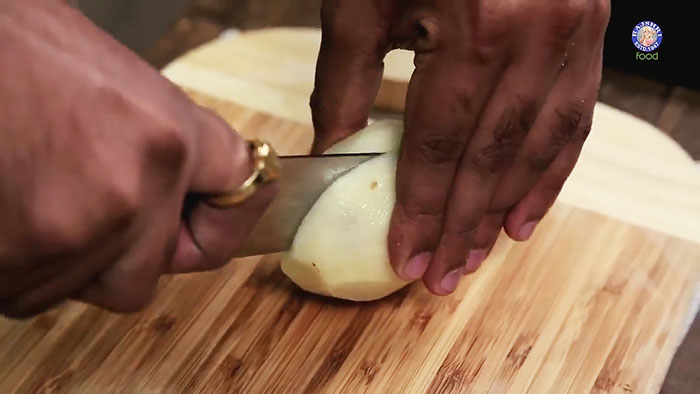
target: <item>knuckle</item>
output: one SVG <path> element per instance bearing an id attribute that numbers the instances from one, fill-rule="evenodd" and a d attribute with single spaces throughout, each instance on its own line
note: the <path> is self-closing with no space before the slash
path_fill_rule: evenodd
<path id="1" fill-rule="evenodd" d="M 586 139 L 591 128 L 592 122 L 589 118 L 592 110 L 585 107 L 585 100 L 566 103 L 555 110 L 554 117 L 550 132 L 550 145 L 562 148 L 578 133 L 581 139 Z M 584 119 L 584 113 L 586 113 L 586 117 Z"/>
<path id="2" fill-rule="evenodd" d="M 436 218 L 436 219 L 441 217 L 443 212 L 444 206 L 416 195 L 409 195 L 400 206 L 405 217 L 413 221 L 417 221 L 422 218 L 427 217 Z"/>
<path id="3" fill-rule="evenodd" d="M 493 64 L 499 59 L 503 52 L 500 42 L 495 43 L 484 40 L 478 43 L 471 45 L 469 52 L 472 57 L 476 61 L 480 64 L 484 65 Z"/>
<path id="4" fill-rule="evenodd" d="M 101 197 L 108 208 L 104 211 L 94 211 L 99 218 L 94 217 L 89 213 L 80 213 L 75 210 L 67 209 L 36 210 L 31 219 L 27 238 L 28 244 L 34 245 L 37 257 L 41 259 L 51 259 L 58 256 L 68 256 L 85 251 L 94 246 L 100 238 L 112 236 L 128 228 L 135 218 L 138 211 L 130 201 L 126 203 L 124 198 L 105 193 Z"/>
<path id="5" fill-rule="evenodd" d="M 519 99 L 518 105 L 507 108 L 499 118 L 498 122 L 495 127 L 493 133 L 495 142 L 501 145 L 508 146 L 516 146 L 522 142 L 532 127 L 536 119 L 539 109 L 539 105 L 537 101 L 530 99 Z"/>
<path id="6" fill-rule="evenodd" d="M 526 160 L 528 167 L 530 170 L 538 173 L 543 172 L 548 168 L 556 158 L 560 152 L 563 146 L 550 145 L 545 147 L 541 150 L 537 150 L 530 152 L 526 154 Z"/>
<path id="7" fill-rule="evenodd" d="M 186 158 L 188 142 L 183 124 L 183 119 L 188 119 L 189 103 L 181 99 L 180 95 L 171 95 L 176 98 L 174 106 L 162 105 L 155 103 L 142 105 L 139 99 L 130 97 L 123 92 L 111 86 L 104 86 L 97 89 L 101 101 L 112 108 L 116 109 L 138 127 L 139 136 L 143 139 L 139 140 L 144 157 L 151 163 L 155 163 L 159 169 L 168 170 L 179 170 Z M 191 128 L 195 128 L 196 124 L 192 123 Z"/>
<path id="8" fill-rule="evenodd" d="M 525 154 L 528 166 L 532 171 L 541 172 L 548 168 L 564 148 L 572 139 L 577 133 L 581 133 L 581 138 L 585 139 L 590 129 L 590 123 L 582 127 L 583 107 L 577 103 L 572 103 L 555 110 L 553 122 L 546 145 L 537 148 L 530 151 Z"/>
<path id="9" fill-rule="evenodd" d="M 582 123 L 582 124 L 579 128 L 579 140 L 581 141 L 585 141 L 588 137 L 592 129 L 592 120 L 588 120 Z"/>
<path id="10" fill-rule="evenodd" d="M 498 22 L 483 28 L 477 33 L 477 39 L 472 43 L 465 42 L 463 45 L 467 45 L 469 55 L 480 64 L 485 65 L 496 63 L 504 54 L 504 49 L 508 44 L 511 34 L 511 27 Z"/>
<path id="11" fill-rule="evenodd" d="M 605 27 L 608 23 L 610 17 L 611 11 L 610 0 L 591 0 L 588 4 L 588 11 L 590 19 L 592 25 L 596 27 L 601 28 Z"/>
<path id="12" fill-rule="evenodd" d="M 70 210 L 58 209 L 36 209 L 31 216 L 31 221 L 29 227 L 29 243 L 35 245 L 37 254 L 44 257 L 51 256 L 72 254 L 86 247 L 88 232 L 83 219 Z"/>
<path id="13" fill-rule="evenodd" d="M 472 156 L 470 162 L 477 175 L 488 176 L 502 171 L 509 167 L 512 163 L 520 146 L 535 122 L 538 114 L 540 105 L 538 101 L 530 98 L 524 99 L 520 98 L 517 106 L 507 109 L 500 118 L 494 130 L 494 142 L 487 146 L 476 151 Z"/>
<path id="14" fill-rule="evenodd" d="M 521 10 L 521 6 L 515 2 L 501 1 L 493 1 L 484 3 L 479 16 L 480 23 L 472 29 L 471 35 L 475 38 L 467 40 L 461 39 L 457 40 L 467 51 L 471 57 L 481 64 L 487 64 L 495 62 L 503 56 L 504 49 L 513 39 L 518 28 L 522 25 L 521 21 L 523 17 Z"/>
<path id="15" fill-rule="evenodd" d="M 509 203 L 501 204 L 496 204 L 494 199 L 490 204 L 486 213 L 485 221 L 486 225 L 495 228 L 500 227 L 506 214 L 507 214 L 513 205 L 516 199 L 511 198 Z"/>
<path id="16" fill-rule="evenodd" d="M 188 158 L 188 141 L 180 125 L 173 119 L 169 119 L 159 121 L 147 138 L 145 152 L 147 159 L 160 170 L 172 174 L 177 174 L 181 172 Z"/>
<path id="17" fill-rule="evenodd" d="M 445 231 L 454 235 L 462 237 L 467 237 L 472 235 L 476 233 L 478 229 L 481 222 L 478 217 L 474 216 L 470 216 L 468 217 L 464 217 L 459 220 L 446 223 L 445 227 Z"/>
<path id="18" fill-rule="evenodd" d="M 514 24 L 513 22 L 521 18 L 522 5 L 517 2 L 500 0 L 484 2 L 481 9 L 480 20 L 484 22 L 480 24 L 480 32 L 482 35 L 478 38 L 493 38 L 497 40 L 507 37 L 507 33 Z"/>
<path id="19" fill-rule="evenodd" d="M 34 246 L 37 259 L 51 259 L 58 256 L 67 256 L 86 251 L 102 238 L 112 236 L 129 227 L 140 211 L 140 197 L 137 192 L 138 180 L 128 177 L 120 178 L 132 179 L 127 182 L 119 180 L 120 176 L 114 174 L 107 180 L 101 180 L 96 183 L 88 183 L 85 187 L 90 190 L 90 195 L 83 196 L 83 190 L 67 189 L 48 189 L 45 196 L 50 196 L 50 201 L 43 197 L 39 198 L 26 208 L 24 219 L 25 226 L 21 236 L 26 244 Z M 98 173 L 108 173 L 108 171 L 98 171 Z"/>
<path id="20" fill-rule="evenodd" d="M 120 223 L 131 220 L 138 216 L 143 206 L 143 201 L 144 197 L 141 192 L 141 188 L 137 179 L 131 179 L 127 176 L 122 177 L 117 177 L 111 181 L 104 192 L 104 198 L 106 203 L 110 210 L 106 215 L 105 225 L 110 226 L 114 223 Z"/>
<path id="21" fill-rule="evenodd" d="M 584 101 L 571 102 L 563 105 L 556 109 L 555 110 L 555 116 L 551 131 L 551 138 L 553 143 L 561 144 L 562 145 L 569 141 L 580 125 L 584 110 Z"/>
<path id="22" fill-rule="evenodd" d="M 437 133 L 425 136 L 422 140 L 418 142 L 416 149 L 419 157 L 422 161 L 428 164 L 435 165 L 454 163 L 458 161 L 462 154 L 464 143 L 459 132 L 453 132 L 451 133 Z"/>
<path id="23" fill-rule="evenodd" d="M 553 8 L 552 13 L 550 31 L 553 36 L 557 38 L 568 39 L 571 37 L 581 24 L 588 9 L 588 0 L 569 0 L 555 3 L 558 4 Z"/>
<path id="24" fill-rule="evenodd" d="M 506 144 L 498 141 L 494 143 L 478 150 L 470 157 L 470 163 L 474 173 L 480 177 L 484 178 L 492 176 L 505 170 L 512 164 L 517 148 L 514 144 Z"/>

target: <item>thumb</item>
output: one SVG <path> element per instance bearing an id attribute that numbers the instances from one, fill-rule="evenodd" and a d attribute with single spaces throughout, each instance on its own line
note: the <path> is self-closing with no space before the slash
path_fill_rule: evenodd
<path id="1" fill-rule="evenodd" d="M 182 223 L 178 237 L 176 250 L 170 271 L 174 273 L 193 272 L 215 269 L 227 263 L 264 212 L 275 195 L 277 190 L 274 184 L 264 185 L 245 201 L 232 208 L 222 209 L 207 205 L 206 200 L 209 196 L 224 193 L 236 188 L 249 178 L 253 171 L 252 155 L 247 142 L 222 119 L 208 109 L 198 108 L 199 122 L 194 167 L 182 216 Z"/>

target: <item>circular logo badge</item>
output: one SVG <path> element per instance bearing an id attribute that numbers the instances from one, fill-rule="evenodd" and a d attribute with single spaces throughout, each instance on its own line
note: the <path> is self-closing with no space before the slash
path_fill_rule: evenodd
<path id="1" fill-rule="evenodd" d="M 644 52 L 651 52 L 656 50 L 660 46 L 663 37 L 661 29 L 656 23 L 649 21 L 644 21 L 635 26 L 632 33 L 632 41 L 636 48 Z"/>

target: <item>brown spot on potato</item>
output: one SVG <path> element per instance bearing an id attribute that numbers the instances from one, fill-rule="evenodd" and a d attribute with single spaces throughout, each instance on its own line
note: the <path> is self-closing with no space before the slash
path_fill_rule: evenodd
<path id="1" fill-rule="evenodd" d="M 370 190 L 374 190 L 377 189 L 378 186 L 378 182 L 377 181 L 373 181 L 370 186 Z"/>

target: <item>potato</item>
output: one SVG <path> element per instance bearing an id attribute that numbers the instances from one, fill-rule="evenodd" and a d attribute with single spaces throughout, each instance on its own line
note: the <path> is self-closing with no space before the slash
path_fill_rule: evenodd
<path id="1" fill-rule="evenodd" d="M 395 202 L 395 172 L 403 125 L 401 121 L 385 120 L 376 122 L 332 147 L 324 153 L 388 152 L 365 162 L 337 179 L 320 197 L 305 217 L 296 234 L 291 248 L 283 258 L 281 267 L 284 273 L 301 288 L 312 293 L 353 301 L 370 301 L 382 298 L 399 290 L 409 283 L 399 278 L 394 272 L 388 257 L 387 238 L 390 219 Z"/>
<path id="2" fill-rule="evenodd" d="M 380 120 L 370 124 L 365 128 L 337 143 L 323 153 L 325 154 L 354 153 L 389 152 L 399 149 L 403 130 L 403 122 L 396 120 Z"/>

